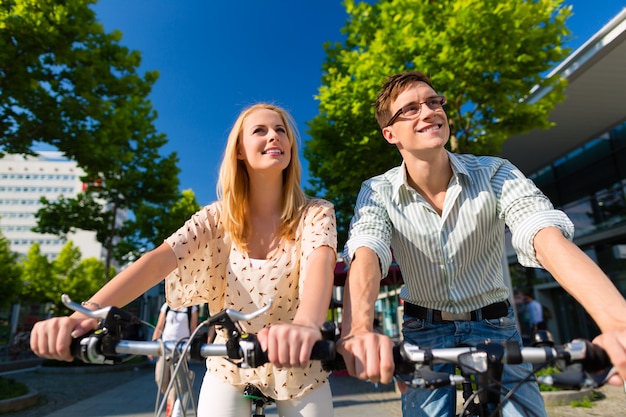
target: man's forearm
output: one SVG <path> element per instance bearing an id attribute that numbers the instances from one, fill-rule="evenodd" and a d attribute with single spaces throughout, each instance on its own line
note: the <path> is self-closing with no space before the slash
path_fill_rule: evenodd
<path id="1" fill-rule="evenodd" d="M 538 259 L 547 271 L 548 270 L 564 289 L 578 301 L 593 318 L 603 332 L 622 329 L 626 324 L 626 319 L 624 313 L 626 309 L 626 301 L 611 281 L 597 265 L 573 243 L 563 238 L 559 231 L 552 228 L 546 228 L 537 233 L 534 243 Z"/>
<path id="2" fill-rule="evenodd" d="M 380 287 L 381 273 L 379 261 L 375 252 L 370 249 L 365 247 L 360 247 L 356 252 L 349 269 L 344 292 L 344 315 L 342 325 L 342 333 L 346 335 L 354 332 L 373 331 L 374 306 L 377 299 Z"/>

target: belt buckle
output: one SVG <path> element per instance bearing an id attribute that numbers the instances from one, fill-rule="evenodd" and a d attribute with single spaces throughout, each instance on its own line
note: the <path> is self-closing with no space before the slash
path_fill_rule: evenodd
<path id="1" fill-rule="evenodd" d="M 470 321 L 471 319 L 471 312 L 461 313 L 455 313 L 443 311 L 441 311 L 441 319 L 444 321 Z"/>

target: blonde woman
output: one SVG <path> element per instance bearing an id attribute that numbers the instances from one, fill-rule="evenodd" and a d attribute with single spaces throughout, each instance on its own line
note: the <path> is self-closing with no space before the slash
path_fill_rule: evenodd
<path id="1" fill-rule="evenodd" d="M 307 198 L 300 187 L 301 168 L 297 147 L 297 131 L 290 115 L 279 107 L 268 104 L 256 104 L 244 110 L 237 119 L 229 136 L 220 170 L 217 201 L 203 208 L 162 244 L 123 271 L 89 300 L 94 305 L 125 305 L 165 278 L 167 300 L 172 308 L 208 303 L 211 315 L 228 307 L 247 313 L 266 305 L 271 297 L 275 302 L 266 314 L 242 325 L 245 331 L 258 334 L 263 349 L 267 350 L 270 363 L 255 369 L 240 369 L 223 358 L 209 358 L 198 404 L 198 416 L 241 417 L 250 416 L 250 402 L 241 396 L 245 385 L 250 382 L 274 399 L 280 416 L 332 417 L 332 399 L 326 373 L 318 362 L 308 360 L 314 342 L 321 339 L 320 327 L 324 322 L 330 301 L 336 257 L 336 226 L 333 206 L 328 201 Z M 68 317 L 51 319 L 36 324 L 31 337 L 31 346 L 38 355 L 63 360 L 72 360 L 69 349 L 71 335 L 78 336 L 95 327 L 95 321 L 75 313 Z M 215 343 L 224 343 L 224 335 L 218 332 Z"/>

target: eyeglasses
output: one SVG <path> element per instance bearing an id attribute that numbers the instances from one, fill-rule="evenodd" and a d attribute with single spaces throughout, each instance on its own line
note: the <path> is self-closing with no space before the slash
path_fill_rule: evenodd
<path id="1" fill-rule="evenodd" d="M 426 101 L 417 103 L 411 103 L 399 109 L 388 122 L 385 127 L 391 126 L 401 116 L 408 120 L 413 120 L 420 116 L 422 104 L 426 104 L 431 110 L 435 110 L 442 109 L 446 102 L 446 98 L 442 95 L 438 95 L 428 98 Z"/>

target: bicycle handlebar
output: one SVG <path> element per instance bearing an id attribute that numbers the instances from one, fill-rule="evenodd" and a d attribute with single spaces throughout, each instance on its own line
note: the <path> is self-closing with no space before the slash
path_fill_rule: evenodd
<path id="1" fill-rule="evenodd" d="M 431 372 L 422 368 L 437 363 L 450 363 L 460 367 L 462 375 L 473 374 L 485 374 L 506 364 L 519 364 L 523 363 L 542 364 L 561 362 L 564 367 L 580 363 L 580 368 L 570 369 L 558 374 L 537 378 L 542 383 L 572 389 L 580 389 L 586 387 L 597 387 L 603 385 L 614 370 L 607 354 L 601 347 L 583 339 L 577 339 L 562 345 L 522 347 L 515 341 L 501 344 L 488 342 L 471 347 L 437 348 L 421 348 L 404 341 L 394 347 L 394 360 L 397 374 L 413 374 L 407 382 L 411 387 L 430 388 L 437 388 L 461 383 L 465 378 L 443 373 Z"/>
<path id="2" fill-rule="evenodd" d="M 182 355 L 189 354 L 191 359 L 200 360 L 209 356 L 222 356 L 238 362 L 241 368 L 255 368 L 269 362 L 267 353 L 262 350 L 256 335 L 242 332 L 237 323 L 242 320 L 248 321 L 268 311 L 272 303 L 271 298 L 267 305 L 256 311 L 246 314 L 230 309 L 222 311 L 199 325 L 198 329 L 205 325 L 218 325 L 227 329 L 228 338 L 224 345 L 204 343 L 200 340 L 192 337 L 186 341 L 131 341 L 122 339 L 124 329 L 128 324 L 140 322 L 138 318 L 130 313 L 115 307 L 107 307 L 91 311 L 72 301 L 68 295 L 63 294 L 62 301 L 70 309 L 100 320 L 98 329 L 72 341 L 71 352 L 74 357 L 87 363 L 98 364 L 113 364 L 121 361 L 121 355 L 127 354 L 148 356 L 149 355 L 158 356 L 174 353 Z M 310 360 L 321 360 L 325 369 L 335 360 L 334 326 L 331 328 L 322 328 L 322 335 L 324 339 L 315 343 L 310 356 Z"/>
<path id="3" fill-rule="evenodd" d="M 103 339 L 96 334 L 92 333 L 73 340 L 71 346 L 72 355 L 83 362 L 95 364 L 114 364 L 121 360 L 120 355 L 162 356 L 174 352 L 181 354 L 189 351 L 191 359 L 198 360 L 212 356 L 218 356 L 227 357 L 233 360 L 241 360 L 241 367 L 246 368 L 258 367 L 268 362 L 267 353 L 261 350 L 259 344 L 254 335 L 249 334 L 247 338 L 240 342 L 240 353 L 237 358 L 229 356 L 229 349 L 226 344 L 217 344 L 197 343 L 193 341 L 188 345 L 186 341 L 145 341 L 119 340 L 104 354 Z M 335 357 L 334 342 L 323 340 L 315 343 L 311 355 L 310 360 L 333 361 Z"/>
<path id="4" fill-rule="evenodd" d="M 578 363 L 582 369 L 566 370 L 560 374 L 537 378 L 540 382 L 567 388 L 597 387 L 603 385 L 614 370 L 606 352 L 600 347 L 580 338 L 562 345 L 555 345 L 548 333 L 545 338 L 536 340 L 541 346 L 521 347 L 515 341 L 503 344 L 487 342 L 471 347 L 437 348 L 425 348 L 402 342 L 394 347 L 395 374 L 411 378 L 403 382 L 412 387 L 435 388 L 460 383 L 464 378 L 449 374 L 429 371 L 428 367 L 436 363 L 449 363 L 459 366 L 463 374 L 485 375 L 491 372 L 501 372 L 501 367 L 505 364 L 531 363 L 535 364 L 562 363 L 561 368 Z M 137 317 L 114 306 L 91 311 L 74 302 L 65 293 L 62 298 L 64 304 L 69 308 L 101 321 L 99 328 L 94 332 L 73 341 L 71 349 L 73 356 L 87 363 L 119 363 L 123 354 L 154 356 L 170 353 L 189 354 L 191 359 L 198 360 L 211 356 L 222 356 L 237 362 L 240 367 L 258 367 L 268 362 L 267 353 L 262 351 L 256 335 L 243 333 L 237 322 L 241 320 L 249 321 L 270 309 L 272 300 L 264 307 L 252 313 L 244 314 L 238 311 L 227 309 L 213 316 L 198 326 L 213 325 L 225 327 L 228 338 L 225 344 L 207 344 L 192 337 L 186 341 L 172 342 L 155 342 L 122 340 L 123 331 L 126 325 L 139 322 Z M 335 353 L 335 323 L 325 323 L 326 328 L 322 329 L 323 340 L 316 342 L 311 355 L 311 360 L 321 360 L 324 370 L 346 369 L 341 356 Z"/>

